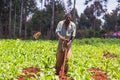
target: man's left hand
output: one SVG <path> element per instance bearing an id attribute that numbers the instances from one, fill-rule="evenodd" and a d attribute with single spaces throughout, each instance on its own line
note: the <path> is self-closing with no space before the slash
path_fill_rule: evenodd
<path id="1" fill-rule="evenodd" d="M 72 42 L 70 39 L 67 44 L 67 46 L 70 46 Z"/>

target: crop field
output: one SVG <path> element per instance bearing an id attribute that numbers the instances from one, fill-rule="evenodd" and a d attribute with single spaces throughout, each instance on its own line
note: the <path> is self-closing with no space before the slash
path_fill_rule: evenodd
<path id="1" fill-rule="evenodd" d="M 58 76 L 55 74 L 55 70 L 54 68 L 56 60 L 56 53 L 58 42 L 57 40 L 53 41 L 47 40 L 30 40 L 10 39 L 1 39 L 0 42 L 0 80 L 59 80 Z M 70 58 L 69 63 L 68 80 L 114 80 L 120 80 L 120 39 L 105 39 L 95 38 L 91 38 L 89 39 L 84 39 L 74 40 L 72 44 L 72 54 Z"/>

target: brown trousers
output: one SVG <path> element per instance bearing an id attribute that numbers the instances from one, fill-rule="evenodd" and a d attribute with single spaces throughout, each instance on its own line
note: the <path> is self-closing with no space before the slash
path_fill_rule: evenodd
<path id="1" fill-rule="evenodd" d="M 55 67 L 56 71 L 56 74 L 59 75 L 59 71 L 60 71 L 64 61 L 64 59 L 65 53 L 64 55 L 63 51 L 58 50 L 56 56 L 56 63 Z M 67 73 L 68 69 L 68 64 L 67 64 L 69 57 L 70 59 L 71 51 L 71 47 L 70 47 L 67 52 L 66 59 L 65 69 L 65 73 Z"/>

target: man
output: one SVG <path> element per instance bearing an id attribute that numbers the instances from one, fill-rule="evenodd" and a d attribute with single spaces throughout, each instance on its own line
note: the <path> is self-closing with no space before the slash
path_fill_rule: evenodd
<path id="1" fill-rule="evenodd" d="M 64 61 L 64 56 L 65 56 L 62 51 L 62 47 L 63 49 L 62 44 L 63 46 L 66 42 L 67 50 L 66 59 L 68 60 L 66 60 L 67 62 L 70 57 L 71 53 L 71 45 L 74 38 L 76 34 L 76 25 L 71 21 L 72 17 L 70 13 L 69 13 L 65 15 L 65 20 L 60 21 L 58 24 L 56 29 L 56 33 L 59 39 L 59 41 L 56 57 L 56 66 L 55 64 L 56 72 L 56 73 L 58 76 L 61 69 L 61 67 Z M 67 73 L 67 68 L 65 68 L 65 73 Z"/>

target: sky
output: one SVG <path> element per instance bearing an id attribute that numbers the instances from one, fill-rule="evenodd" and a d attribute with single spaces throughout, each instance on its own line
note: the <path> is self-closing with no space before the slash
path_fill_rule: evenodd
<path id="1" fill-rule="evenodd" d="M 79 17 L 82 12 L 83 14 L 83 12 L 85 8 L 85 4 L 84 6 L 85 0 L 76 0 L 76 6 L 75 6 L 77 10 Z M 117 0 L 108 0 L 107 6 L 108 12 L 111 12 L 114 8 L 115 10 L 115 8 L 117 5 Z M 37 5 L 40 9 L 40 7 L 41 3 L 40 5 L 39 0 L 35 0 L 37 1 Z M 68 0 L 64 0 L 66 4 L 66 2 Z M 73 2 L 74 0 L 71 1 Z"/>

